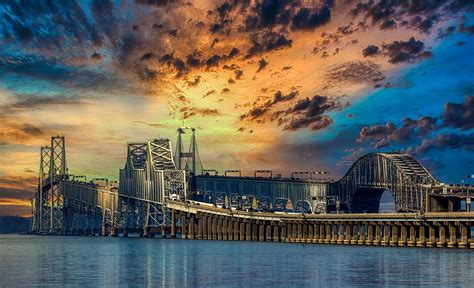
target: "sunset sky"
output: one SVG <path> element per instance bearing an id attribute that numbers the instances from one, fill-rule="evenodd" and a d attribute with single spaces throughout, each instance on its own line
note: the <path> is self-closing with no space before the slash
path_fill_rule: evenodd
<path id="1" fill-rule="evenodd" d="M 65 135 L 68 168 L 71 173 L 118 180 L 118 170 L 126 161 L 126 142 L 168 137 L 175 144 L 177 127 L 184 125 L 195 127 L 201 160 L 206 169 L 241 169 L 248 172 L 258 169 L 269 169 L 285 174 L 297 170 L 329 171 L 335 180 L 343 175 L 355 160 L 366 153 L 376 151 L 404 151 L 415 156 L 441 181 L 453 183 L 474 172 L 474 39 L 474 0 L 371 1 L 329 0 L 266 0 L 190 1 L 170 0 L 12 1 L 0 5 L 0 215 L 28 215 L 31 209 L 29 205 L 37 181 L 40 146 L 49 144 L 51 135 Z"/>

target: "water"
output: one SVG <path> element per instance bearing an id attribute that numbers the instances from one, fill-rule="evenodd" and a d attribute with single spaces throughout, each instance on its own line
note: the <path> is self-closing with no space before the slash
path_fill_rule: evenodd
<path id="1" fill-rule="evenodd" d="M 280 243 L 260 243 L 256 242 L 177 240 L 165 239 L 80 237 L 40 236 L 26 236 L 8 235 L 0 237 L 0 287 L 25 286 L 85 286 L 144 286 L 191 287 L 196 286 L 247 287 L 264 286 L 268 287 L 307 286 L 399 286 L 427 285 L 432 286 L 472 286 L 474 278 L 474 251 L 464 250 L 375 247 Z"/>

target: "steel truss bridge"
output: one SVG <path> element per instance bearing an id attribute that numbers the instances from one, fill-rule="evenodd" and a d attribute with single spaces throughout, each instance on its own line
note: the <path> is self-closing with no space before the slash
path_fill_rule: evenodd
<path id="1" fill-rule="evenodd" d="M 238 170 L 227 170 L 224 176 L 210 175 L 209 170 L 204 170 L 199 157 L 194 129 L 185 127 L 178 129 L 177 153 L 173 154 L 170 139 L 155 139 L 151 141 L 128 143 L 126 163 L 120 173 L 119 185 L 112 185 L 106 180 L 86 182 L 83 176 L 71 176 L 67 170 L 65 137 L 52 136 L 50 146 L 41 147 L 40 167 L 38 186 L 33 203 L 33 220 L 30 232 L 40 234 L 109 235 L 114 236 L 135 233 L 144 236 L 152 236 L 156 234 L 175 236 L 180 233 L 184 238 L 198 239 L 264 240 L 295 242 L 297 238 L 309 242 L 325 237 L 322 241 L 343 241 L 348 237 L 350 245 L 355 237 L 366 239 L 391 238 L 415 237 L 443 239 L 449 236 L 452 243 L 458 236 L 470 243 L 470 233 L 466 234 L 474 215 L 460 210 L 470 210 L 470 198 L 474 189 L 470 187 L 458 187 L 442 184 L 425 168 L 410 155 L 398 153 L 371 153 L 359 158 L 339 181 L 273 177 L 272 171 L 266 170 L 256 171 L 254 177 L 243 177 Z M 387 190 L 391 192 L 398 213 L 388 214 L 369 214 L 377 212 L 382 193 Z M 446 219 L 437 214 L 435 219 L 430 216 L 434 212 L 446 212 Z M 186 135 L 190 138 L 189 149 L 183 149 Z M 389 232 L 385 235 L 383 223 L 389 223 Z M 344 212 L 341 217 L 330 213 L 335 211 Z"/>

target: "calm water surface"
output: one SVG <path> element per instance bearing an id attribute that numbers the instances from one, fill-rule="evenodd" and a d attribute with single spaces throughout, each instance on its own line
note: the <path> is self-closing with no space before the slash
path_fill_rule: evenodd
<path id="1" fill-rule="evenodd" d="M 410 286 L 417 285 L 440 286 L 472 286 L 474 282 L 474 251 L 465 250 L 367 247 L 328 245 L 216 241 L 171 240 L 132 238 L 71 237 L 51 236 L 9 236 L 0 236 L 0 287 L 27 286 L 98 286 L 165 286 L 169 287 L 216 286 L 228 287 L 233 286 L 270 286 L 274 287 L 299 286 L 363 286 Z"/>

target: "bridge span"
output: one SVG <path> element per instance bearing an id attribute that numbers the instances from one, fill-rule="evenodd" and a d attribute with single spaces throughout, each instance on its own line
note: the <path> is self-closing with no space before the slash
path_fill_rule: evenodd
<path id="1" fill-rule="evenodd" d="M 50 146 L 41 147 L 40 168 L 38 186 L 33 203 L 33 220 L 31 232 L 41 234 L 96 235 L 127 236 L 132 233 L 143 236 L 180 237 L 188 239 L 248 240 L 405 246 L 448 247 L 471 247 L 471 222 L 474 218 L 474 213 L 470 213 L 470 199 L 474 191 L 473 187 L 446 185 L 440 182 L 416 160 L 407 154 L 395 153 L 373 153 L 365 155 L 355 162 L 344 177 L 339 180 L 284 178 L 267 170 L 256 171 L 254 177 L 242 177 L 240 171 L 232 170 L 233 175 L 219 176 L 203 169 L 199 156 L 194 128 L 179 128 L 178 133 L 177 150 L 173 155 L 170 139 L 155 139 L 151 141 L 127 143 L 127 161 L 120 171 L 118 183 L 113 183 L 104 178 L 86 182 L 85 177 L 69 174 L 66 164 L 66 151 L 65 138 L 58 136 L 52 137 Z M 391 191 L 397 213 L 385 214 L 377 213 L 381 195 L 385 191 Z M 190 150 L 183 149 L 185 136 L 190 136 Z"/>

